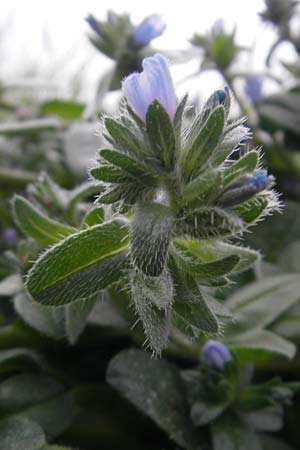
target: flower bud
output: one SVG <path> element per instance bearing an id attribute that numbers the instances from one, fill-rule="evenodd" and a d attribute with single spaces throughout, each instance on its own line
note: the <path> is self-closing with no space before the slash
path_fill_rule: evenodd
<path id="1" fill-rule="evenodd" d="M 244 86 L 244 91 L 248 98 L 254 103 L 258 101 L 261 98 L 262 94 L 262 79 L 259 77 L 255 76 L 251 76 L 246 79 Z"/>
<path id="2" fill-rule="evenodd" d="M 152 57 L 144 58 L 142 65 L 144 70 L 140 73 L 134 73 L 125 78 L 122 83 L 122 89 L 129 103 L 139 117 L 144 121 L 148 107 L 153 100 L 158 100 L 166 110 L 171 120 L 173 120 L 176 111 L 177 101 L 174 87 L 166 60 L 162 55 L 157 54 Z"/>
<path id="3" fill-rule="evenodd" d="M 149 44 L 151 40 L 159 36 L 165 31 L 166 25 L 163 21 L 160 15 L 154 14 L 144 18 L 142 22 L 134 28 L 133 32 L 133 36 L 136 43 L 145 46 Z"/>
<path id="4" fill-rule="evenodd" d="M 212 367 L 217 368 L 221 370 L 223 369 L 226 362 L 232 359 L 232 355 L 231 354 L 225 345 L 220 342 L 212 340 L 208 340 L 203 347 L 201 357 L 203 362 Z"/>
<path id="5" fill-rule="evenodd" d="M 266 170 L 261 170 L 251 175 L 246 175 L 239 178 L 228 185 L 226 189 L 219 198 L 218 203 L 223 207 L 228 207 L 236 205 L 245 201 L 249 199 L 258 193 L 271 186 L 274 182 L 274 177 L 268 175 Z"/>
<path id="6" fill-rule="evenodd" d="M 99 35 L 101 35 L 100 23 L 96 19 L 93 15 L 89 14 L 85 19 L 88 24 L 89 24 L 93 31 L 97 33 Z"/>

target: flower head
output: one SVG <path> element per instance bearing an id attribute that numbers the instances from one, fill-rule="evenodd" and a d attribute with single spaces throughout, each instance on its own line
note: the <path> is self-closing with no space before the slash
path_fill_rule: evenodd
<path id="1" fill-rule="evenodd" d="M 159 36 L 165 31 L 166 25 L 163 21 L 160 15 L 156 14 L 152 14 L 152 15 L 145 17 L 140 24 L 135 27 L 133 31 L 133 36 L 136 43 L 144 46 L 149 44 L 151 40 Z"/>
<path id="2" fill-rule="evenodd" d="M 208 365 L 222 370 L 226 362 L 232 359 L 232 355 L 231 354 L 225 345 L 217 341 L 210 340 L 205 343 L 202 349 L 202 360 Z"/>
<path id="3" fill-rule="evenodd" d="M 262 82 L 261 78 L 256 76 L 252 76 L 252 77 L 247 78 L 245 82 L 244 89 L 245 93 L 249 99 L 253 102 L 257 101 L 261 98 L 262 94 Z"/>
<path id="4" fill-rule="evenodd" d="M 93 31 L 100 35 L 101 34 L 100 25 L 96 18 L 91 14 L 89 14 L 85 19 L 85 21 L 89 24 Z"/>
<path id="5" fill-rule="evenodd" d="M 147 109 L 151 102 L 156 99 L 161 103 L 167 112 L 171 120 L 173 120 L 177 105 L 177 101 L 173 84 L 166 59 L 161 54 L 157 54 L 152 57 L 144 58 L 142 65 L 144 70 L 140 73 L 133 73 L 123 80 L 122 87 L 124 94 L 130 104 L 138 116 L 143 120 L 145 120 Z"/>

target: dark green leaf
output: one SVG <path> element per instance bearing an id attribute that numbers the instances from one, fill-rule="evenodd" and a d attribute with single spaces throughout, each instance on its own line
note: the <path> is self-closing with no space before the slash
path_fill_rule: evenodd
<path id="1" fill-rule="evenodd" d="M 49 100 L 45 102 L 41 105 L 41 113 L 45 115 L 55 115 L 64 119 L 79 119 L 81 116 L 85 108 L 84 104 L 74 100 L 64 100 L 57 99 L 53 100 Z"/>
<path id="2" fill-rule="evenodd" d="M 219 106 L 210 114 L 195 140 L 192 144 L 184 153 L 184 159 L 183 164 L 185 173 L 187 177 L 193 176 L 194 177 L 198 175 L 206 162 L 208 161 L 220 140 L 224 126 L 224 110 L 223 106 Z"/>
<path id="3" fill-rule="evenodd" d="M 153 152 L 160 160 L 162 160 L 166 168 L 170 169 L 173 163 L 175 148 L 175 140 L 173 128 L 167 112 L 158 100 L 154 100 L 148 107 L 146 117 L 146 125 Z"/>
<path id="4" fill-rule="evenodd" d="M 118 355 L 110 362 L 107 373 L 107 378 L 108 382 L 141 411 L 152 419 L 158 426 L 168 433 L 171 439 L 183 448 L 189 450 L 201 450 L 203 439 L 201 435 L 192 425 L 186 412 L 187 407 L 185 399 L 185 393 L 183 384 L 179 374 L 176 368 L 166 361 L 153 359 L 145 352 L 134 350 L 127 350 L 122 352 Z"/>
<path id="5" fill-rule="evenodd" d="M 36 423 L 30 420 L 24 418 L 18 417 L 13 417 L 15 418 L 10 418 L 0 421 L 0 434 L 1 450 L 39 450 L 42 446 L 46 444 L 45 436 L 41 427 Z"/>
<path id="6" fill-rule="evenodd" d="M 57 306 L 79 300 L 87 299 L 121 277 L 123 268 L 126 264 L 126 258 L 122 251 L 128 247 L 128 229 L 124 223 L 116 220 L 111 222 L 95 226 L 70 236 L 43 254 L 37 261 L 28 275 L 27 288 L 34 299 L 43 304 Z"/>
<path id="7" fill-rule="evenodd" d="M 24 198 L 16 194 L 13 199 L 13 208 L 15 220 L 21 231 L 33 238 L 43 245 L 47 246 L 58 242 L 67 236 L 75 232 L 75 228 L 69 226 L 61 223 L 49 218 Z"/>
<path id="8" fill-rule="evenodd" d="M 255 170 L 258 164 L 259 160 L 259 154 L 256 150 L 252 150 L 242 157 L 239 160 L 228 167 L 223 171 L 224 175 L 224 181 L 226 185 L 236 178 L 246 174 L 251 173 Z"/>

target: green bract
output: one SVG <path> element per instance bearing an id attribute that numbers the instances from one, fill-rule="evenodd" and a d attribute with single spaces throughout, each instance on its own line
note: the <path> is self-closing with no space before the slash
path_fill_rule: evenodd
<path id="1" fill-rule="evenodd" d="M 230 243 L 231 239 L 242 236 L 245 230 L 277 206 L 276 195 L 270 188 L 273 180 L 260 170 L 258 151 L 241 148 L 250 133 L 241 121 L 231 122 L 228 118 L 230 103 L 229 92 L 225 90 L 215 92 L 196 116 L 188 121 L 185 115 L 186 96 L 180 103 L 172 123 L 163 106 L 156 99 L 150 104 L 144 122 L 127 105 L 117 119 L 104 118 L 104 135 L 109 145 L 99 151 L 99 165 L 91 169 L 90 174 L 104 185 L 97 201 L 101 205 L 110 205 L 118 217 L 114 221 L 101 223 L 104 215 L 92 221 L 92 227 L 68 236 L 41 256 L 28 274 L 27 287 L 32 297 L 43 304 L 57 306 L 79 300 L 88 300 L 114 282 L 128 286 L 133 305 L 142 322 L 149 345 L 155 353 L 160 353 L 167 344 L 169 336 L 176 328 L 190 338 L 196 338 L 202 332 L 218 335 L 222 328 L 222 313 L 210 299 L 208 291 L 227 284 L 229 275 L 247 269 L 259 256 L 255 251 Z M 70 228 L 60 228 L 54 233 L 69 234 Z M 41 215 L 40 227 L 47 223 Z M 120 217 L 126 213 L 126 220 Z M 54 228 L 55 222 L 49 222 Z"/>

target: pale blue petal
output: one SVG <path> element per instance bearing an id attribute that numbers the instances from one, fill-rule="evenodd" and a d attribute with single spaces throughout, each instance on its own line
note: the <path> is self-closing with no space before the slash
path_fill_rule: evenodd
<path id="1" fill-rule="evenodd" d="M 166 25 L 163 21 L 160 15 L 154 14 L 143 19 L 143 20 L 139 25 L 134 28 L 133 33 L 134 40 L 139 44 L 143 45 L 147 45 L 153 39 L 161 35 L 165 29 Z"/>

